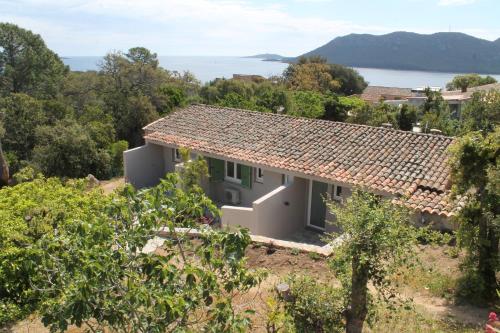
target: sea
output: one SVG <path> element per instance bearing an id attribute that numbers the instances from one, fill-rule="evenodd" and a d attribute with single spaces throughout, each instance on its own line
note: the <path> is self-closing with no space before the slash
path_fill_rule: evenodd
<path id="1" fill-rule="evenodd" d="M 284 70 L 288 65 L 284 63 L 272 61 L 265 61 L 255 58 L 236 57 L 228 56 L 158 56 L 160 66 L 169 70 L 181 72 L 188 71 L 194 74 L 203 84 L 217 78 L 230 78 L 235 74 L 249 74 L 260 75 L 266 77 L 282 74 Z M 457 73 L 432 72 L 366 68 L 358 68 L 354 67 L 365 79 L 371 85 L 392 87 L 413 88 L 425 86 L 444 87 Z M 67 56 L 62 58 L 63 62 L 70 67 L 71 70 L 76 71 L 99 70 L 99 65 L 102 61 L 102 57 L 98 56 Z M 500 83 L 500 75 L 490 75 L 497 79 Z"/>

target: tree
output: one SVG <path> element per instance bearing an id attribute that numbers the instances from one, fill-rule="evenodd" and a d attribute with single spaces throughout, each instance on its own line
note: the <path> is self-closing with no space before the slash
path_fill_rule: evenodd
<path id="1" fill-rule="evenodd" d="M 0 188 L 8 184 L 10 178 L 9 171 L 9 167 L 5 156 L 2 147 L 2 139 L 4 135 L 5 131 L 3 127 L 1 120 L 0 123 Z"/>
<path id="2" fill-rule="evenodd" d="M 47 48 L 42 38 L 38 35 L 9 23 L 0 23 L 0 96 L 5 96 L 11 93 L 23 93 L 40 98 L 53 98 L 59 91 L 64 77 L 68 71 L 68 69 L 56 54 Z"/>
<path id="3" fill-rule="evenodd" d="M 112 176 L 119 176 L 123 175 L 124 162 L 123 161 L 123 154 L 128 148 L 128 142 L 124 140 L 121 140 L 114 143 L 110 146 L 110 152 L 112 167 Z"/>
<path id="4" fill-rule="evenodd" d="M 372 301 L 368 289 L 368 283 L 371 282 L 383 300 L 390 301 L 394 298 L 395 292 L 390 282 L 389 277 L 403 267 L 409 265 L 412 261 L 414 250 L 419 232 L 410 223 L 409 215 L 407 211 L 385 199 L 381 199 L 373 194 L 356 189 L 344 205 L 333 202 L 328 203 L 329 210 L 336 216 L 335 223 L 342 231 L 343 240 L 334 252 L 331 261 L 331 267 L 339 278 L 345 291 L 349 306 L 346 312 L 346 333 L 361 333 Z"/>
<path id="5" fill-rule="evenodd" d="M 398 124 L 398 128 L 405 131 L 410 131 L 413 129 L 413 125 L 417 122 L 417 112 L 416 108 L 407 104 L 403 104 L 399 111 L 396 115 L 397 122 Z"/>
<path id="6" fill-rule="evenodd" d="M 4 114 L 3 118 L 5 133 L 3 140 L 5 150 L 14 153 L 19 160 L 26 160 L 30 159 L 32 151 L 36 142 L 35 133 L 37 127 L 45 124 L 46 120 L 43 110 L 43 103 L 25 94 L 12 94 L 7 97 L 0 99 L 0 113 Z"/>
<path id="7" fill-rule="evenodd" d="M 323 118 L 325 111 L 323 97 L 321 94 L 313 91 L 297 91 L 292 93 L 292 99 L 293 103 L 292 110 L 287 111 L 288 114 L 298 116 L 310 118 Z"/>
<path id="8" fill-rule="evenodd" d="M 36 278 L 41 251 L 34 245 L 44 234 L 49 240 L 55 232 L 71 221 L 79 219 L 85 216 L 88 220 L 94 215 L 101 213 L 111 198 L 104 195 L 99 190 L 89 190 L 84 181 L 70 181 L 64 183 L 55 178 L 47 179 L 39 177 L 31 181 L 0 189 L 0 327 L 12 320 L 20 319 L 36 310 L 41 299 L 41 295 L 33 289 L 33 285 L 38 283 Z"/>
<path id="9" fill-rule="evenodd" d="M 421 107 L 421 111 L 422 115 L 420 121 L 422 123 L 424 132 L 428 132 L 432 129 L 437 129 L 442 131 L 446 135 L 454 135 L 458 126 L 457 121 L 458 120 L 452 119 L 448 103 L 443 98 L 440 92 L 431 91 L 428 87 L 425 92 L 427 99 Z"/>
<path id="10" fill-rule="evenodd" d="M 94 175 L 98 178 L 108 178 L 111 173 L 111 159 L 107 149 L 100 149 L 92 138 L 88 128 L 77 123 L 73 120 L 64 120 L 59 122 L 52 126 L 41 126 L 37 131 L 37 144 L 34 149 L 33 158 L 33 163 L 38 166 L 44 175 L 51 176 L 77 178 L 84 177 L 90 173 Z"/>
<path id="11" fill-rule="evenodd" d="M 336 93 L 346 95 L 351 95 L 360 93 L 366 88 L 367 84 L 357 71 L 351 68 L 336 64 L 328 64 L 324 58 L 320 57 L 301 57 L 296 64 L 290 64 L 283 74 L 284 83 L 292 90 L 311 90 L 325 94 Z"/>
<path id="12" fill-rule="evenodd" d="M 347 120 L 349 116 L 350 111 L 357 108 L 361 108 L 366 105 L 366 102 L 357 97 L 350 97 L 340 96 L 333 95 L 326 98 L 325 101 L 325 112 L 324 119 L 343 122 Z"/>
<path id="13" fill-rule="evenodd" d="M 178 91 L 174 90 L 162 89 L 162 87 L 169 86 L 179 81 L 167 71 L 158 66 L 157 56 L 146 48 L 131 48 L 126 55 L 119 52 L 106 55 L 104 59 L 99 73 L 101 78 L 100 86 L 102 99 L 105 105 L 105 110 L 113 116 L 117 137 L 121 140 L 127 140 L 132 148 L 143 143 L 142 136 L 142 128 L 149 123 L 157 119 L 159 115 L 167 113 L 176 102 Z"/>
<path id="14" fill-rule="evenodd" d="M 331 64 L 329 71 L 333 78 L 340 82 L 340 89 L 338 92 L 346 96 L 357 94 L 361 94 L 368 84 L 364 79 L 355 69 L 341 65 L 337 64 Z"/>
<path id="15" fill-rule="evenodd" d="M 372 126 L 380 126 L 385 123 L 388 123 L 395 127 L 398 125 L 396 120 L 398 112 L 397 107 L 384 103 L 380 103 L 376 105 L 371 105 L 364 103 L 366 104 L 360 104 L 354 108 L 350 110 L 350 114 L 347 121 L 351 123 L 362 124 Z"/>
<path id="16" fill-rule="evenodd" d="M 326 60 L 321 58 L 301 58 L 297 64 L 290 64 L 283 74 L 286 84 L 290 89 L 302 91 L 314 91 L 322 93 L 328 93 L 336 91 L 340 88 L 340 83 L 329 73 L 330 67 L 326 62 Z"/>
<path id="17" fill-rule="evenodd" d="M 447 90 L 456 90 L 460 89 L 462 92 L 466 92 L 467 88 L 489 84 L 497 82 L 496 79 L 490 76 L 483 77 L 477 74 L 467 74 L 465 75 L 458 75 L 453 78 L 451 82 L 446 85 Z"/>
<path id="18" fill-rule="evenodd" d="M 473 131 L 479 131 L 490 132 L 494 130 L 494 127 L 500 123 L 500 92 L 496 91 L 491 91 L 489 92 L 477 92 L 473 94 L 471 100 L 467 102 L 461 114 L 460 129 L 460 133 L 463 134 Z"/>
<path id="19" fill-rule="evenodd" d="M 500 266 L 499 253 L 500 219 L 500 193 L 498 183 L 498 179 L 500 164 L 500 126 L 492 132 L 471 132 L 458 139 L 451 148 L 450 166 L 453 185 L 453 194 L 464 197 L 465 205 L 461 210 L 458 217 L 460 224 L 458 233 L 460 245 L 468 250 L 468 256 L 464 266 L 469 269 L 467 278 L 475 280 L 474 287 L 470 292 L 475 294 L 484 300 L 491 301 L 497 298 L 496 290 L 500 287 L 495 275 Z"/>
<path id="20" fill-rule="evenodd" d="M 199 221 L 209 212 L 217 217 L 218 212 L 214 204 L 205 196 L 200 188 L 195 186 L 188 191 L 184 191 L 177 186 L 179 180 L 175 174 L 169 174 L 157 187 L 137 192 L 130 187 L 125 188 L 121 197 L 115 198 L 99 216 L 83 216 L 62 229 L 53 237 L 44 237 L 37 243 L 44 254 L 39 268 L 41 275 L 36 286 L 45 296 L 39 310 L 44 324 L 50 326 L 52 331 L 66 331 L 70 323 L 80 326 L 86 325 L 93 332 L 108 329 L 119 332 L 175 332 L 186 331 L 243 332 L 251 325 L 248 316 L 252 311 L 248 308 L 238 309 L 231 304 L 235 294 L 245 292 L 259 283 L 260 275 L 245 269 L 244 250 L 251 243 L 247 231 L 226 232 L 201 228 L 198 240 L 194 241 L 175 227 L 200 228 Z M 168 230 L 170 237 L 166 238 L 161 251 L 146 251 L 147 242 L 155 237 L 160 227 Z"/>

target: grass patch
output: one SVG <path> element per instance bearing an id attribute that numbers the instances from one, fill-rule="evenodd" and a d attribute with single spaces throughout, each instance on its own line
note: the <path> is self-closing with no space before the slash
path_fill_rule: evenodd
<path id="1" fill-rule="evenodd" d="M 315 252 L 309 252 L 308 254 L 309 258 L 315 261 L 321 260 L 322 258 L 323 257 L 319 254 Z"/>
<path id="2" fill-rule="evenodd" d="M 431 267 L 416 267 L 405 272 L 404 283 L 411 288 L 415 290 L 428 292 L 430 295 L 450 299 L 454 297 L 457 286 L 457 278 L 443 273 Z"/>
<path id="3" fill-rule="evenodd" d="M 459 323 L 451 319 L 440 319 L 434 318 L 426 314 L 413 310 L 389 310 L 385 308 L 379 308 L 377 312 L 377 318 L 371 327 L 367 327 L 367 332 L 399 332 L 428 333 L 440 333 L 444 332 L 461 333 L 475 333 L 480 331 L 480 327 L 476 327 Z"/>

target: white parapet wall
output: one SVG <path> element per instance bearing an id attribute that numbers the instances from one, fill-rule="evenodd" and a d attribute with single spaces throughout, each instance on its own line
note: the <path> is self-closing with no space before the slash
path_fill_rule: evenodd
<path id="1" fill-rule="evenodd" d="M 159 180 L 165 175 L 164 169 L 165 170 L 163 154 L 163 147 L 148 142 L 146 145 L 131 149 L 124 152 L 124 172 L 125 180 L 137 188 L 149 187 L 158 184 Z"/>
<path id="2" fill-rule="evenodd" d="M 276 238 L 288 236 L 302 229 L 305 225 L 305 217 L 307 197 L 306 196 L 306 180 L 298 178 L 291 184 L 279 186 L 274 190 L 253 202 L 252 207 L 222 206 L 221 211 L 222 216 L 221 221 L 223 226 L 230 227 L 241 226 L 249 229 L 252 234 Z"/>

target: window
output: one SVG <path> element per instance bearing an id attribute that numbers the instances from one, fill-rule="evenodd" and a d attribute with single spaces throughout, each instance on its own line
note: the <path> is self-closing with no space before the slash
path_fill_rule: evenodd
<path id="1" fill-rule="evenodd" d="M 241 165 L 237 163 L 229 161 L 226 161 L 226 169 L 225 167 L 226 172 L 225 179 L 231 181 L 241 183 L 242 176 Z"/>
<path id="2" fill-rule="evenodd" d="M 293 183 L 293 181 L 294 177 L 290 175 L 283 174 L 282 177 L 282 184 L 284 185 L 288 185 L 292 183 Z"/>
<path id="3" fill-rule="evenodd" d="M 263 172 L 262 168 L 255 168 L 255 182 L 262 183 L 263 183 Z"/>
<path id="4" fill-rule="evenodd" d="M 342 200 L 342 186 L 336 185 L 332 185 L 332 198 L 335 200 Z"/>
<path id="5" fill-rule="evenodd" d="M 182 158 L 180 151 L 178 148 L 175 148 L 173 152 L 173 160 L 176 162 L 181 162 Z"/>

